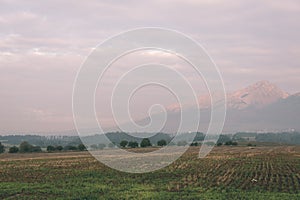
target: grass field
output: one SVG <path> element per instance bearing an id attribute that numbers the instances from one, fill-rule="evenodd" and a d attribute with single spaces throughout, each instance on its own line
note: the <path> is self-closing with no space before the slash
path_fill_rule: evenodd
<path id="1" fill-rule="evenodd" d="M 300 147 L 290 146 L 264 147 L 217 147 L 204 159 L 197 159 L 199 147 L 193 147 L 178 160 L 168 167 L 155 172 L 143 174 L 129 174 L 110 169 L 97 161 L 87 152 L 51 153 L 21 154 L 0 154 L 0 199 L 300 199 Z"/>

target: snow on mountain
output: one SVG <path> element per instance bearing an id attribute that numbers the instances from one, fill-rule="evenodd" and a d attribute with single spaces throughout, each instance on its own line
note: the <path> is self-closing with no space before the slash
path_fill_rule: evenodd
<path id="1" fill-rule="evenodd" d="M 289 94 L 281 89 L 275 85 L 267 81 L 261 81 L 242 89 L 232 93 L 228 94 L 227 100 L 228 106 L 229 108 L 240 109 L 238 110 L 242 109 L 252 106 L 250 107 L 260 108 L 275 102 L 281 99 L 285 99 L 285 98 L 289 97 Z"/>

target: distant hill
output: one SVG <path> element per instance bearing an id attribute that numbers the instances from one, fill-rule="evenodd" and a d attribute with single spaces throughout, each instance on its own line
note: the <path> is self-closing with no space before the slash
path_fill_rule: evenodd
<path id="1" fill-rule="evenodd" d="M 135 141 L 139 143 L 142 141 L 143 137 L 139 137 L 139 135 L 142 136 L 146 136 L 142 133 L 140 133 L 130 134 L 122 132 L 110 132 L 105 134 L 97 134 L 89 136 L 86 136 L 81 139 L 83 139 L 85 144 L 93 145 L 94 144 L 105 143 L 102 141 L 106 141 L 104 139 L 105 135 L 113 144 L 119 144 L 122 140 L 131 141 Z M 163 139 L 169 142 L 172 138 L 170 134 L 160 133 L 158 133 L 151 137 L 149 137 L 151 143 L 153 144 L 157 144 L 158 141 Z"/>
<path id="2" fill-rule="evenodd" d="M 90 147 L 93 145 L 105 144 L 106 147 L 110 144 L 119 145 L 122 140 L 131 141 L 135 141 L 141 144 L 142 138 L 136 136 L 145 136 L 145 133 L 135 133 L 132 135 L 127 133 L 121 132 L 111 132 L 109 133 L 92 135 L 80 138 L 77 136 L 48 136 L 48 137 L 36 135 L 16 135 L 0 136 L 0 142 L 8 146 L 14 145 L 18 146 L 21 142 L 26 141 L 33 145 L 40 146 L 44 148 L 49 145 L 58 146 L 56 145 L 66 146 L 71 145 L 76 146 L 80 144 L 84 141 L 84 144 Z M 282 132 L 274 133 L 270 132 L 266 133 L 248 132 L 238 132 L 234 134 L 220 135 L 217 141 L 223 143 L 230 141 L 244 142 L 252 143 L 250 142 L 281 144 L 285 144 L 300 145 L 300 132 Z M 159 133 L 151 137 L 149 137 L 150 141 L 155 146 L 159 140 L 164 140 L 168 143 L 172 141 L 173 145 L 175 145 L 183 142 L 192 141 L 200 143 L 204 140 L 205 134 L 198 132 L 196 133 L 187 133 L 179 134 L 176 139 L 172 140 L 174 135 L 167 134 L 163 133 Z M 110 142 L 104 144 L 103 139 L 105 136 L 109 138 Z M 210 136 L 210 139 L 215 138 L 216 140 L 216 136 Z"/>
<path id="3" fill-rule="evenodd" d="M 281 89 L 275 85 L 267 81 L 261 81 L 237 91 L 227 94 L 227 113 L 224 128 L 224 133 L 233 133 L 241 131 L 264 131 L 266 132 L 292 130 L 300 130 L 300 93 L 291 95 Z M 199 99 L 201 117 L 199 131 L 206 132 L 210 119 L 210 96 L 200 96 Z M 176 105 L 172 105 L 167 111 L 167 120 L 162 132 L 174 132 L 177 130 L 180 120 L 180 110 Z M 187 114 L 192 113 L 196 106 L 190 106 L 181 110 Z M 147 124 L 149 121 L 149 117 L 138 121 L 139 124 Z M 189 127 L 193 127 L 187 123 L 186 127 L 182 127 L 185 132 L 191 131 Z M 153 117 L 158 119 L 161 117 Z"/>

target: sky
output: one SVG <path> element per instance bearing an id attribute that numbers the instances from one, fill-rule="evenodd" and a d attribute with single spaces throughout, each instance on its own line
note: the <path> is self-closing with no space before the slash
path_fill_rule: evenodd
<path id="1" fill-rule="evenodd" d="M 128 30 L 141 27 L 159 27 L 177 30 L 191 37 L 204 47 L 219 68 L 227 91 L 233 91 L 262 80 L 268 80 L 291 94 L 300 92 L 300 22 L 300 1 L 296 0 L 243 0 L 239 1 L 229 0 L 164 0 L 142 1 L 135 0 L 95 1 L 66 1 L 62 0 L 42 1 L 0 0 L 0 129 L 0 134 L 8 133 L 33 132 L 47 132 L 74 129 L 72 113 L 72 96 L 73 84 L 78 70 L 89 54 L 97 45 L 113 35 Z M 138 55 L 141 62 L 150 57 L 161 60 L 166 58 L 160 54 L 145 52 Z M 148 97 L 149 101 L 139 100 L 137 115 L 141 116 L 140 111 L 155 101 Z M 183 72 L 192 76 L 180 61 L 175 61 L 172 65 L 180 65 Z M 161 99 L 164 105 L 170 104 L 174 99 L 166 97 Z M 104 121 L 111 122 L 108 115 L 103 111 Z M 98 97 L 100 102 L 106 92 L 99 92 Z M 156 95 L 164 96 L 164 92 L 155 89 Z M 201 93 L 201 86 L 195 90 Z M 151 94 L 151 87 L 145 94 Z M 132 56 L 130 63 L 137 58 Z M 111 87 L 108 82 L 106 90 Z"/>

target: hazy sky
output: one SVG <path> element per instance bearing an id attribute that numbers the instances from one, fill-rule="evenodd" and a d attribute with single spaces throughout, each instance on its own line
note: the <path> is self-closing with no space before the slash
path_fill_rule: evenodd
<path id="1" fill-rule="evenodd" d="M 224 80 L 226 89 L 230 91 L 238 89 L 260 80 L 269 80 L 288 92 L 293 93 L 300 91 L 300 1 L 296 0 L 277 1 L 273 0 L 225 0 L 171 0 L 140 1 L 136 0 L 108 1 L 53 1 L 30 1 L 0 0 L 0 119 L 0 133 L 30 131 L 49 131 L 74 129 L 71 106 L 72 88 L 76 73 L 84 59 L 95 46 L 107 38 L 122 31 L 139 27 L 160 27 L 178 30 L 192 37 L 204 46 L 220 69 Z"/>

